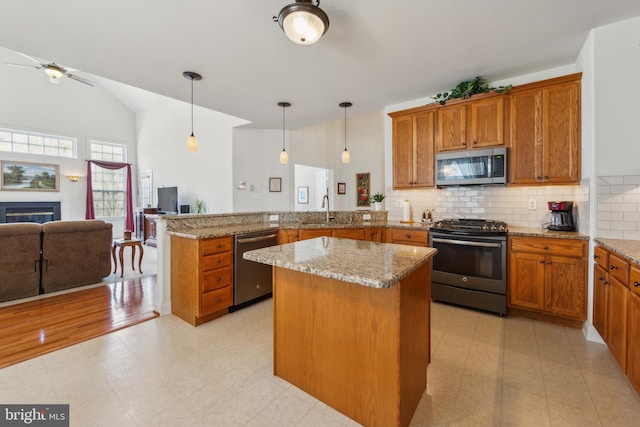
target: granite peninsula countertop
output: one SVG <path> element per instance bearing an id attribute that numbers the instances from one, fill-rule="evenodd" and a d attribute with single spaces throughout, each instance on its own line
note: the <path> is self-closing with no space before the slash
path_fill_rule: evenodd
<path id="1" fill-rule="evenodd" d="M 377 288 L 387 288 L 392 287 L 437 253 L 437 249 L 431 248 L 326 237 L 320 237 L 312 239 L 244 252 L 244 259 L 315 275 Z"/>
<path id="2" fill-rule="evenodd" d="M 640 240 L 628 240 L 605 238 L 595 238 L 594 241 L 598 244 L 608 249 L 612 252 L 635 264 L 640 264 Z"/>

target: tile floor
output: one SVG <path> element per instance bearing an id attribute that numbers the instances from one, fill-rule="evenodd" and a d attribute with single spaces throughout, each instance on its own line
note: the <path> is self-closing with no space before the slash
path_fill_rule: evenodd
<path id="1" fill-rule="evenodd" d="M 173 316 L 165 316 L 0 370 L 0 403 L 70 403 L 72 426 L 280 426 L 345 427 L 357 424 L 301 391 L 272 375 L 272 310 L 271 299 L 195 328 Z M 604 345 L 584 341 L 581 331 L 516 317 L 500 318 L 496 316 L 440 304 L 433 304 L 432 362 L 428 370 L 428 388 L 414 416 L 411 426 L 637 426 L 640 419 L 640 402 L 624 378 Z"/>

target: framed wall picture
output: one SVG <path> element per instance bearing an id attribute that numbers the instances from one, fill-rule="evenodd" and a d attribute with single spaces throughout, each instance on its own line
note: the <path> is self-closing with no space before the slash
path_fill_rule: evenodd
<path id="1" fill-rule="evenodd" d="M 357 173 L 356 176 L 357 189 L 356 198 L 356 207 L 369 207 L 370 205 L 369 199 L 370 195 L 370 173 Z"/>
<path id="2" fill-rule="evenodd" d="M 281 192 L 281 181 L 282 179 L 278 177 L 272 177 L 270 178 L 269 179 L 269 192 Z"/>
<path id="3" fill-rule="evenodd" d="M 342 195 L 346 194 L 346 183 L 339 182 L 337 185 L 337 193 Z"/>
<path id="4" fill-rule="evenodd" d="M 0 161 L 2 171 L 0 189 L 4 191 L 8 190 L 15 191 L 59 191 L 59 165 L 33 163 L 10 161 Z"/>
<path id="5" fill-rule="evenodd" d="M 297 187 L 297 203 L 300 204 L 308 204 L 309 202 L 309 187 L 307 186 Z"/>

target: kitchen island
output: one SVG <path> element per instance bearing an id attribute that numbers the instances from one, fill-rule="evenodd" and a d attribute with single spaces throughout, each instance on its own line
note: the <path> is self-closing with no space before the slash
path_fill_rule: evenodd
<path id="1" fill-rule="evenodd" d="M 244 258 L 273 266 L 274 340 L 274 374 L 298 387 L 365 426 L 408 426 L 426 387 L 426 372 L 430 351 L 430 306 L 431 260 L 437 250 L 429 248 L 323 237 L 246 252 Z"/>

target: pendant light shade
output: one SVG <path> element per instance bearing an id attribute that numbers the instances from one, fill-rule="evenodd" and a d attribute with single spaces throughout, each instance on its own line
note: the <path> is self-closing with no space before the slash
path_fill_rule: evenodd
<path id="1" fill-rule="evenodd" d="M 183 76 L 191 81 L 191 134 L 188 138 L 186 144 L 188 152 L 194 153 L 198 151 L 198 141 L 194 134 L 193 129 L 193 81 L 195 80 L 197 81 L 202 79 L 202 76 L 194 72 L 188 71 L 183 72 Z"/>
<path id="2" fill-rule="evenodd" d="M 342 108 L 344 108 L 344 150 L 341 157 L 342 159 L 342 163 L 347 164 L 350 162 L 350 154 L 347 148 L 347 116 L 346 109 L 352 106 L 352 102 L 343 102 L 338 105 Z"/>
<path id="3" fill-rule="evenodd" d="M 279 158 L 281 164 L 288 164 L 288 154 L 285 148 L 285 108 L 290 107 L 292 103 L 286 102 L 278 102 L 278 106 L 282 107 L 282 127 L 283 131 L 282 136 L 282 150 Z"/>
<path id="4" fill-rule="evenodd" d="M 280 11 L 279 15 L 273 17 L 274 22 L 277 22 L 289 39 L 295 43 L 302 45 L 309 45 L 318 41 L 327 31 L 329 27 L 329 19 L 325 12 L 319 8 L 320 0 L 296 0 L 296 2 L 286 6 Z"/>

